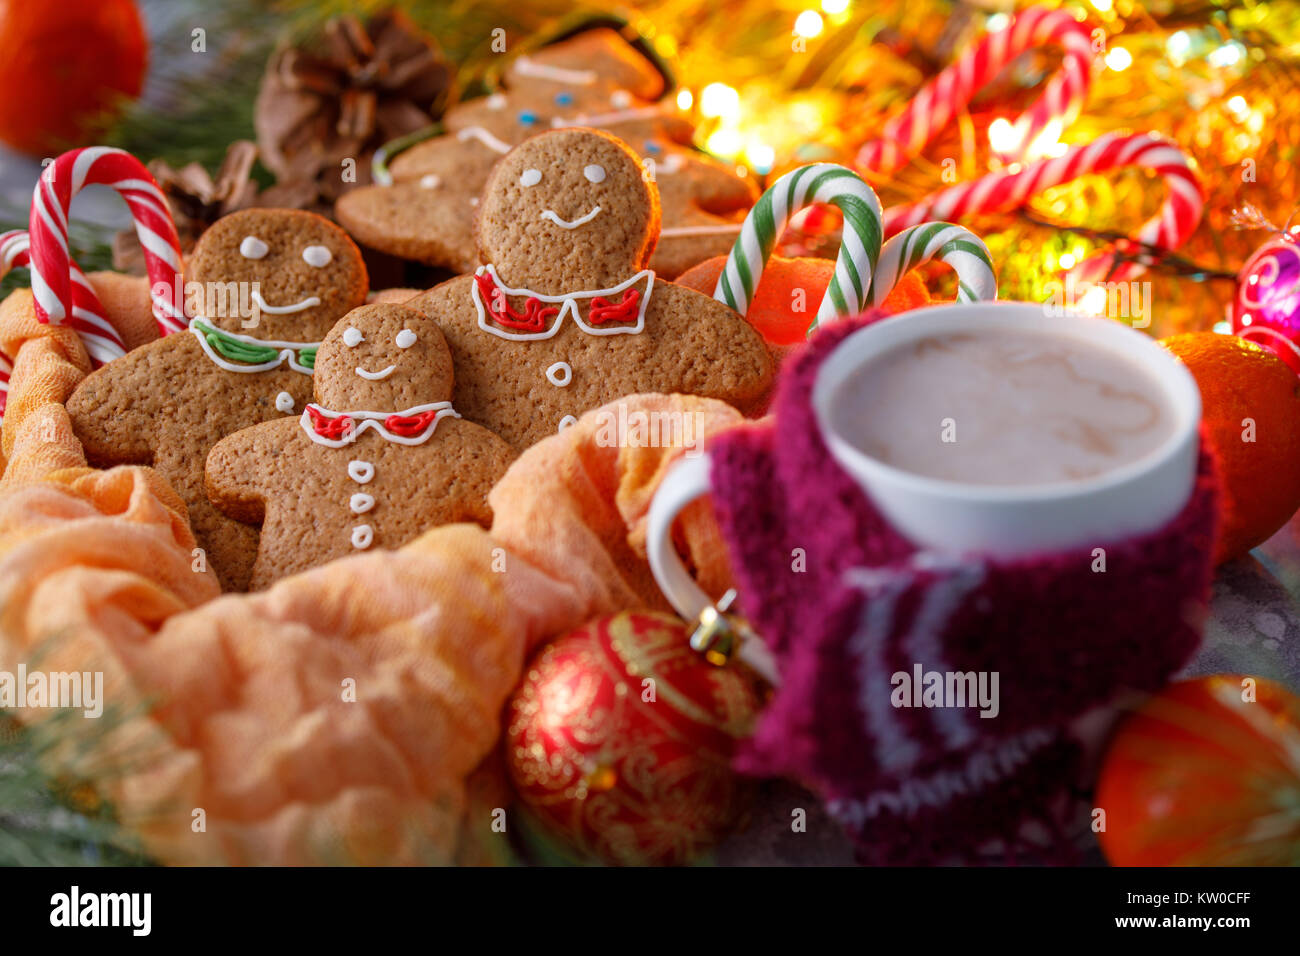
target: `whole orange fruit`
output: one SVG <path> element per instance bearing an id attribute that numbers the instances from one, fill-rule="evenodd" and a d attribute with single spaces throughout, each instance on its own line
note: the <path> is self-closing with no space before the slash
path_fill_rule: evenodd
<path id="1" fill-rule="evenodd" d="M 1300 864 L 1300 772 L 1294 756 L 1300 746 L 1300 699 L 1279 683 L 1240 675 L 1218 675 L 1173 683 L 1120 722 L 1102 762 L 1095 794 L 1095 806 L 1105 811 L 1105 828 L 1097 833 L 1108 862 L 1117 866 L 1227 866 Z"/>
<path id="2" fill-rule="evenodd" d="M 1208 440 L 1218 461 L 1222 486 L 1220 534 L 1215 562 L 1231 561 L 1267 539 L 1288 521 L 1300 506 L 1300 379 L 1272 352 L 1235 336 L 1208 332 L 1192 332 L 1165 338 L 1161 342 L 1187 366 L 1199 385 Z"/>
<path id="3" fill-rule="evenodd" d="M 834 273 L 835 261 L 821 258 L 786 258 L 773 255 L 765 266 L 745 317 L 770 345 L 793 345 L 804 341 L 811 323 Z M 881 307 L 890 314 L 929 304 L 931 300 L 920 276 L 909 272 L 886 298 Z M 701 262 L 678 277 L 674 282 L 712 296 L 728 257 L 719 256 Z"/>
<path id="4" fill-rule="evenodd" d="M 134 98 L 141 91 L 147 63 L 147 41 L 135 0 L 63 0 L 38 4 L 25 0 L 0 0 L 0 42 L 6 51 L 0 61 L 0 111 L 0 140 L 17 150 L 36 156 L 49 156 L 71 146 L 82 145 L 99 131 L 97 127 L 123 97 Z"/>

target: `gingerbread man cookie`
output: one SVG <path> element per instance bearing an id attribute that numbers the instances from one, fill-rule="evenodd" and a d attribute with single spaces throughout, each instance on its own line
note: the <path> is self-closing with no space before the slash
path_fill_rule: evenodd
<path id="1" fill-rule="evenodd" d="M 143 345 L 86 377 L 68 401 L 68 413 L 90 463 L 101 466 L 150 464 L 168 480 L 188 506 L 192 528 L 208 563 L 226 590 L 244 590 L 257 546 L 257 529 L 234 521 L 212 507 L 204 491 L 204 462 L 211 447 L 222 438 L 250 425 L 299 414 L 312 397 L 312 373 L 318 343 L 341 316 L 364 302 L 369 281 L 358 248 L 339 227 L 312 213 L 283 210 L 246 210 L 222 218 L 203 234 L 189 261 L 186 294 L 191 301 L 189 330 Z"/>
<path id="2" fill-rule="evenodd" d="M 281 577 L 340 557 L 374 548 L 396 548 L 433 526 L 462 521 L 491 522 L 487 494 L 514 456 L 511 447 L 491 431 L 461 418 L 452 405 L 453 374 L 450 353 L 437 324 L 422 314 L 388 303 L 352 310 L 328 335 L 317 353 L 314 404 L 307 404 L 299 418 L 267 422 L 235 433 L 216 444 L 206 460 L 207 493 L 215 505 L 231 517 L 262 528 L 249 586 L 264 588 Z"/>
<path id="3" fill-rule="evenodd" d="M 726 253 L 739 231 L 739 224 L 758 196 L 754 183 L 731 167 L 689 148 L 692 129 L 665 96 L 664 77 L 617 32 L 601 28 L 516 58 L 506 70 L 504 91 L 452 108 L 443 121 L 448 132 L 399 154 L 391 163 L 392 184 L 354 189 L 336 204 L 336 218 L 361 242 L 380 251 L 430 264 L 469 272 L 478 265 L 472 227 L 475 207 L 492 167 L 511 147 L 538 133 L 568 125 L 608 129 L 641 153 L 645 176 L 660 184 L 664 226 L 651 267 L 670 279 L 708 256 Z"/>
<path id="4" fill-rule="evenodd" d="M 479 208 L 476 229 L 483 268 L 442 284 L 405 303 L 437 320 L 446 336 L 456 368 L 458 409 L 469 419 L 491 428 L 519 450 L 552 433 L 585 411 L 627 394 L 642 392 L 681 392 L 726 400 L 746 412 L 763 398 L 773 374 L 772 360 L 760 337 L 738 313 L 709 297 L 662 280 L 648 266 L 660 228 L 658 189 L 644 178 L 639 157 L 621 141 L 602 131 L 574 128 L 549 132 L 524 141 L 495 166 Z"/>

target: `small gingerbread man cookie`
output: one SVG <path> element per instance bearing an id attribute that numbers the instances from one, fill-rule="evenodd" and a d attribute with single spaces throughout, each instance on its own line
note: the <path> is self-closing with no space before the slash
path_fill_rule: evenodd
<path id="1" fill-rule="evenodd" d="M 168 480 L 188 506 L 191 525 L 209 566 L 227 590 L 244 590 L 257 546 L 256 529 L 232 520 L 212 507 L 204 491 L 203 464 L 212 445 L 227 435 L 253 424 L 299 414 L 312 397 L 312 371 L 318 343 L 340 317 L 364 302 L 369 281 L 358 248 L 339 227 L 307 212 L 255 209 L 223 217 L 204 233 L 189 260 L 186 293 L 191 329 L 141 346 L 86 377 L 68 401 L 68 413 L 90 463 L 104 467 L 122 464 L 150 464 Z"/>
<path id="2" fill-rule="evenodd" d="M 436 323 L 423 315 L 397 305 L 379 303 L 353 310 L 329 333 L 316 355 L 315 403 L 307 405 L 298 419 L 268 422 L 237 432 L 218 443 L 207 457 L 206 489 L 214 505 L 232 518 L 262 527 L 250 587 L 264 588 L 281 577 L 345 556 L 376 548 L 396 548 L 433 526 L 461 521 L 490 522 L 487 494 L 514 456 L 511 447 L 491 431 L 461 418 L 452 405 L 453 371 L 448 347 Z"/>
<path id="3" fill-rule="evenodd" d="M 363 244 L 395 256 L 468 272 L 479 264 L 472 229 L 475 207 L 493 165 L 518 142 L 550 129 L 574 126 L 600 128 L 618 135 L 642 155 L 643 175 L 660 184 L 664 226 L 651 267 L 669 279 L 709 256 L 725 253 L 738 235 L 741 221 L 758 197 L 753 180 L 737 175 L 736 169 L 689 147 L 693 130 L 665 96 L 665 78 L 642 54 L 613 30 L 599 28 L 516 58 L 505 71 L 504 90 L 454 107 L 443 120 L 447 133 L 410 148 L 392 159 L 392 184 L 351 190 L 336 206 L 337 219 Z"/>
<path id="4" fill-rule="evenodd" d="M 446 335 L 456 369 L 459 410 L 521 449 L 554 432 L 583 412 L 624 395 L 640 392 L 680 392 L 721 399 L 744 411 L 753 410 L 766 393 L 773 374 L 772 360 L 760 337 L 737 312 L 707 296 L 659 279 L 648 266 L 660 229 L 658 190 L 643 176 L 639 156 L 611 134 L 573 127 L 527 139 L 495 167 L 480 205 L 476 227 L 483 268 L 440 285 L 405 303 L 437 320 Z"/>

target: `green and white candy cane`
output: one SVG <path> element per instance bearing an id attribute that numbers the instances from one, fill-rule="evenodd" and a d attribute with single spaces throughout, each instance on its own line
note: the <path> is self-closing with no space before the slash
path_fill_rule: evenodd
<path id="1" fill-rule="evenodd" d="M 947 223 L 924 223 L 907 229 L 881 247 L 883 228 L 880 203 L 873 189 L 851 170 L 835 164 L 816 164 L 798 168 L 780 178 L 765 192 L 746 219 L 717 284 L 714 298 L 745 314 L 777 238 L 794 214 L 813 204 L 826 203 L 840 208 L 844 215 L 844 227 L 834 275 L 807 334 L 811 335 L 821 324 L 855 315 L 870 305 L 879 305 L 910 269 L 933 258 L 948 263 L 958 275 L 958 301 L 996 299 L 996 280 L 987 248 L 981 240 L 963 227 Z"/>
<path id="2" fill-rule="evenodd" d="M 939 260 L 949 265 L 956 273 L 958 281 L 957 300 L 961 302 L 992 300 L 997 298 L 997 282 L 988 249 L 981 239 L 963 227 L 945 222 L 931 222 L 909 227 L 883 244 L 877 261 L 867 303 L 872 306 L 879 306 L 909 271 L 926 261 Z"/>
<path id="3" fill-rule="evenodd" d="M 842 240 L 832 279 L 809 333 L 819 324 L 859 313 L 866 304 L 875 263 L 880 253 L 883 230 L 881 204 L 873 189 L 851 170 L 836 164 L 816 164 L 800 167 L 779 178 L 762 196 L 746 218 L 715 288 L 714 297 L 742 314 L 746 312 L 777 238 L 794 214 L 813 204 L 832 204 L 841 210 L 844 217 Z"/>

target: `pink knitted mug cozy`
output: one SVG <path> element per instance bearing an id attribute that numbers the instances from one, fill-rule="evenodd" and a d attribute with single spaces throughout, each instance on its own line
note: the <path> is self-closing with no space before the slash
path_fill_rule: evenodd
<path id="1" fill-rule="evenodd" d="M 827 327 L 786 364 L 769 419 L 722 434 L 710 444 L 713 498 L 740 594 L 740 608 L 771 650 L 782 680 L 739 759 L 739 769 L 757 775 L 794 777 L 814 789 L 853 838 L 863 863 L 920 864 L 988 861 L 1066 863 L 1078 860 L 1078 835 L 1088 831 L 1090 760 L 1115 708 L 1132 695 L 1159 689 L 1195 654 L 1209 593 L 1217 491 L 1212 463 L 1202 448 L 1196 485 L 1183 511 L 1158 531 L 1105 544 L 1105 571 L 1098 571 L 1093 547 L 1010 560 L 977 557 L 954 560 L 919 551 L 884 521 L 858 486 L 831 457 L 816 424 L 810 397 L 819 367 L 845 337 L 875 319 L 873 315 Z M 997 674 L 997 716 L 981 717 L 978 707 L 893 706 L 892 674 Z"/>

